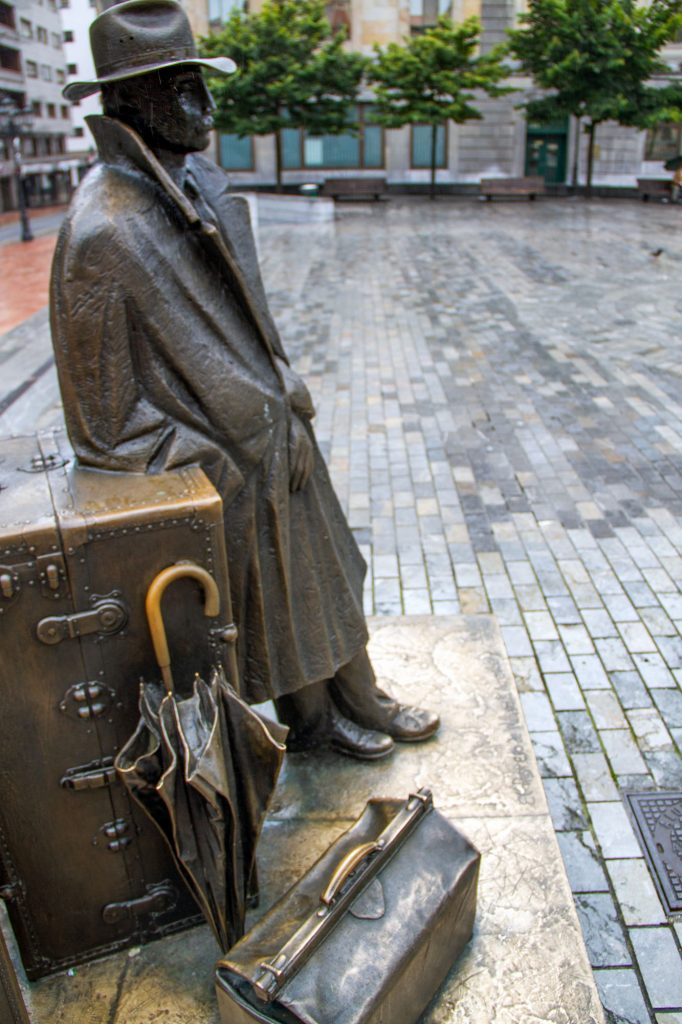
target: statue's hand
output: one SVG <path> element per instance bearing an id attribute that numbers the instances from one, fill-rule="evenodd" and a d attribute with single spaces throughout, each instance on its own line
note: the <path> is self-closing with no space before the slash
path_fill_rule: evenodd
<path id="1" fill-rule="evenodd" d="M 316 413 L 309 390 L 303 380 L 284 360 L 277 358 L 277 363 L 283 379 L 286 394 L 292 411 L 298 416 L 305 419 L 312 419 Z"/>
<path id="2" fill-rule="evenodd" d="M 289 429 L 289 442 L 290 488 L 291 493 L 304 489 L 314 468 L 314 448 L 304 425 L 298 417 L 293 414 Z"/>

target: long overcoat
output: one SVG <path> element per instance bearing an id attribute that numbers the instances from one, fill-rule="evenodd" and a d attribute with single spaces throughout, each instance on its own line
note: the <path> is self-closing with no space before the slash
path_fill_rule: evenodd
<path id="1" fill-rule="evenodd" d="M 58 238 L 51 280 L 51 326 L 67 428 L 77 456 L 82 464 L 103 469 L 154 473 L 193 463 L 200 463 L 223 497 L 226 541 L 243 692 L 251 702 L 279 696 L 330 676 L 365 646 L 367 634 L 362 607 L 363 560 L 334 493 L 324 462 L 315 445 L 315 470 L 304 489 L 291 494 L 288 438 L 291 410 L 276 357 L 287 360 L 264 296 L 246 200 L 229 194 L 225 173 L 201 156 L 188 156 L 185 188 L 174 181 L 135 132 L 114 118 L 89 118 L 101 158 L 79 186 Z"/>

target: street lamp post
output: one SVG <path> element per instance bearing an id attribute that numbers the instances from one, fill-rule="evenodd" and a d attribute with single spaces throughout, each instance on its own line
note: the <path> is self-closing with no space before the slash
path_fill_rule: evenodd
<path id="1" fill-rule="evenodd" d="M 21 228 L 21 242 L 28 242 L 33 240 L 26 199 L 25 179 L 23 173 L 21 146 L 21 135 L 25 133 L 27 128 L 26 120 L 30 118 L 32 112 L 30 107 L 21 107 L 6 94 L 0 97 L 0 137 L 7 139 L 10 143 L 13 161 Z"/>
<path id="2" fill-rule="evenodd" d="M 19 136 L 14 136 L 12 140 L 12 147 L 14 159 L 15 174 L 21 229 L 21 242 L 27 242 L 33 240 L 33 236 L 29 219 L 26 198 L 25 180 L 22 171 L 21 141 Z"/>

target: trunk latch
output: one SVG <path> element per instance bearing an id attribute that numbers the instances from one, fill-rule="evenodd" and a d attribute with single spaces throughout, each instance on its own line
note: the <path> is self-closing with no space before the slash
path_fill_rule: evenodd
<path id="1" fill-rule="evenodd" d="M 113 758 L 109 757 L 69 769 L 61 779 L 59 784 L 66 789 L 76 791 L 96 789 L 112 785 L 116 780 L 116 770 L 113 764 Z"/>
<path id="2" fill-rule="evenodd" d="M 177 891 L 168 880 L 147 886 L 147 893 L 143 896 L 133 900 L 111 903 L 104 906 L 102 912 L 103 921 L 108 924 L 116 924 L 126 919 L 144 915 L 156 915 L 171 910 L 177 902 Z"/>
<path id="3" fill-rule="evenodd" d="M 48 645 L 58 644 L 67 639 L 73 639 L 86 635 L 97 633 L 107 636 L 117 633 L 126 625 L 128 616 L 126 608 L 120 600 L 107 598 L 96 602 L 90 610 L 61 616 L 48 616 L 37 623 L 37 636 L 40 641 Z"/>

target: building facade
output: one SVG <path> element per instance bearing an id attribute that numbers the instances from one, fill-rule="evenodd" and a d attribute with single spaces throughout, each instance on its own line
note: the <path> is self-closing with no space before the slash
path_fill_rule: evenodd
<path id="1" fill-rule="evenodd" d="M 94 158 L 94 145 L 84 118 L 101 110 L 98 94 L 71 106 L 60 95 L 65 82 L 95 76 L 89 44 L 89 26 L 104 0 L 0 0 L 0 90 L 32 108 L 30 131 L 20 141 L 30 205 L 61 200 L 67 196 Z M 454 190 L 475 188 L 483 177 L 537 175 L 560 188 L 574 179 L 584 184 L 587 147 L 584 134 L 573 118 L 556 124 L 530 124 L 519 105 L 533 92 L 530 80 L 518 76 L 509 81 L 516 91 L 495 99 L 483 97 L 477 102 L 483 119 L 438 130 L 437 147 L 439 186 Z M 282 131 L 283 181 L 290 189 L 333 176 L 383 176 L 393 188 L 426 189 L 430 174 L 430 129 L 417 125 L 389 131 L 371 123 L 372 92 L 363 91 L 356 111 L 360 132 L 355 135 L 309 138 L 297 130 Z M 481 19 L 483 50 L 504 39 L 506 29 L 515 25 L 525 0 L 328 0 L 328 15 L 333 25 L 347 28 L 350 48 L 371 56 L 374 45 L 400 41 L 434 23 L 440 13 L 448 13 L 456 22 L 474 14 Z M 669 177 L 663 162 L 682 151 L 682 127 L 667 124 L 647 133 L 606 123 L 598 128 L 593 181 L 595 186 L 632 188 L 639 177 Z M 211 153 L 228 173 L 234 188 L 269 187 L 275 183 L 275 138 L 270 136 L 241 139 L 225 134 L 215 137 Z M 217 29 L 241 0 L 182 0 L 197 38 Z M 12 140 L 3 136 L 0 154 L 0 208 L 16 206 L 16 176 L 12 156 Z M 674 78 L 682 68 L 682 42 L 669 45 L 663 55 Z M 250 9 L 257 10 L 263 0 L 248 0 Z"/>
<path id="2" fill-rule="evenodd" d="M 89 33 L 90 24 L 98 12 L 95 0 L 59 0 L 67 69 L 67 83 L 74 81 L 95 79 L 94 65 L 90 48 Z M 86 123 L 86 117 L 91 114 L 102 113 L 99 93 L 75 103 L 70 103 L 71 119 L 71 129 L 67 142 L 67 151 L 76 163 L 78 176 L 83 174 L 96 155 L 94 141 Z"/>
<path id="3" fill-rule="evenodd" d="M 484 118 L 461 125 L 451 123 L 438 136 L 438 184 L 453 189 L 474 187 L 485 177 L 541 175 L 549 185 L 562 186 L 573 181 L 575 159 L 578 185 L 586 181 L 586 136 L 574 119 L 554 124 L 530 124 L 519 105 L 532 94 L 532 81 L 519 75 L 508 80 L 515 92 L 493 99 L 483 96 L 477 104 Z M 426 188 L 430 173 L 429 130 L 421 125 L 386 131 L 370 124 L 371 92 L 362 94 L 358 110 L 359 136 L 304 138 L 300 132 L 282 132 L 285 187 L 320 181 L 329 176 L 385 176 L 390 186 Z M 483 51 L 504 40 L 507 28 L 514 27 L 524 7 L 523 0 L 330 0 L 328 11 L 331 23 L 347 26 L 350 48 L 371 55 L 374 45 L 400 41 L 434 23 L 439 14 L 450 14 L 456 22 L 475 14 L 481 20 Z M 593 178 L 594 186 L 634 188 L 638 177 L 669 177 L 662 163 L 682 149 L 679 127 L 667 125 L 648 133 L 608 123 L 598 127 Z M 217 157 L 236 187 L 269 186 L 275 181 L 275 142 L 273 136 L 244 139 L 223 135 L 219 139 Z M 664 54 L 673 78 L 681 73 L 682 43 L 668 45 Z M 212 6 L 231 6 L 230 0 L 211 0 Z M 249 0 L 249 8 L 256 11 L 263 0 Z M 211 17 L 213 28 L 220 22 Z"/>
<path id="4" fill-rule="evenodd" d="M 0 93 L 7 103 L 27 113 L 12 119 L 2 115 L 2 158 L 0 162 L 0 203 L 2 209 L 11 209 L 17 206 L 17 156 L 20 162 L 28 205 L 35 206 L 62 202 L 69 198 L 76 176 L 76 167 L 68 152 L 67 142 L 71 129 L 69 106 L 60 94 L 68 75 L 58 0 L 0 0 Z"/>

